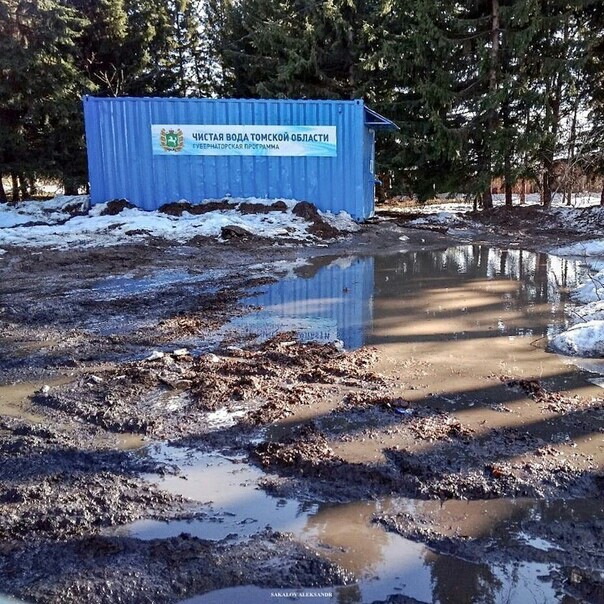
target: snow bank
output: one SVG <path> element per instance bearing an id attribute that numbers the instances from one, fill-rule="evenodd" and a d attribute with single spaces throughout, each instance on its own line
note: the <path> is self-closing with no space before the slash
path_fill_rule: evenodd
<path id="1" fill-rule="evenodd" d="M 582 357 L 604 357 L 604 298 L 604 273 L 600 273 L 596 278 L 584 283 L 573 291 L 571 295 L 574 300 L 583 304 L 571 308 L 568 314 L 571 325 L 567 330 L 550 339 L 550 347 L 555 351 L 567 355 L 574 355 Z"/>
<path id="2" fill-rule="evenodd" d="M 14 205 L 0 204 L 0 228 L 10 228 L 15 226 L 33 223 L 55 224 L 69 219 L 73 214 L 85 212 L 89 209 L 89 196 L 84 195 L 80 196 L 60 196 L 44 201 L 25 201 Z"/>
<path id="3" fill-rule="evenodd" d="M 604 298 L 604 272 L 600 272 L 595 275 L 572 291 L 571 296 L 575 301 L 585 304 L 597 301 Z"/>
<path id="4" fill-rule="evenodd" d="M 604 256 L 604 240 L 600 239 L 585 241 L 557 248 L 553 251 L 554 254 L 560 256 L 585 257 L 593 257 Z"/>
<path id="5" fill-rule="evenodd" d="M 458 214 L 458 213 L 450 211 L 438 211 L 430 214 L 424 217 L 419 218 L 409 222 L 408 224 L 416 226 L 427 225 L 433 225 L 452 226 L 463 221 Z"/>
<path id="6" fill-rule="evenodd" d="M 458 212 L 448 211 L 439 211 L 441 212 L 432 213 L 408 222 L 406 226 L 415 227 L 431 227 L 439 229 L 444 228 L 453 232 L 457 231 L 459 234 L 469 232 L 473 230 L 478 230 L 481 226 L 472 221 L 462 218 Z"/>
<path id="7" fill-rule="evenodd" d="M 50 247 L 60 249 L 94 247 L 105 247 L 143 240 L 150 236 L 159 237 L 178 242 L 185 242 L 197 236 L 219 238 L 223 227 L 230 226 L 240 227 L 253 234 L 269 238 L 284 238 L 303 241 L 316 239 L 308 232 L 310 222 L 291 213 L 297 201 L 285 200 L 287 211 L 274 211 L 262 214 L 241 214 L 236 208 L 240 202 L 269 204 L 272 200 L 250 198 L 244 199 L 228 199 L 232 209 L 217 210 L 203 214 L 195 215 L 185 212 L 180 216 L 173 216 L 155 211 L 150 212 L 137 209 L 125 209 L 116 215 L 101 216 L 107 204 L 97 204 L 84 215 L 72 215 L 88 209 L 88 196 L 64 196 L 43 202 L 26 202 L 13 206 L 0 205 L 0 245 L 26 247 Z M 323 219 L 343 232 L 352 232 L 360 228 L 347 213 L 342 212 L 337 215 L 319 212 Z"/>
<path id="8" fill-rule="evenodd" d="M 391 208 L 402 213 L 415 213 L 436 214 L 441 212 L 456 213 L 465 213 L 473 210 L 473 204 L 466 201 L 464 195 L 439 195 L 438 197 L 444 200 L 440 204 L 428 203 L 424 205 L 416 205 L 398 208 Z M 564 202 L 561 194 L 554 194 L 552 200 L 552 207 L 555 211 L 564 213 L 566 211 L 573 212 L 575 209 L 599 206 L 600 200 L 600 193 L 591 193 L 587 192 L 574 194 L 571 200 L 571 205 L 567 206 Z M 525 200 L 525 204 L 521 207 L 532 206 L 540 206 L 541 202 L 539 194 L 527 194 Z M 493 194 L 493 203 L 494 207 L 505 206 L 505 194 Z M 520 200 L 519 195 L 513 195 L 513 206 L 520 206 Z"/>
<path id="9" fill-rule="evenodd" d="M 583 357 L 604 357 L 604 320 L 592 320 L 585 322 L 581 322 L 574 325 L 569 329 L 555 337 L 550 342 L 551 346 L 557 351 L 569 355 L 575 355 Z"/>
<path id="10" fill-rule="evenodd" d="M 563 354 L 584 357 L 604 357 L 604 270 L 595 271 L 601 269 L 604 252 L 604 240 L 595 240 L 557 248 L 554 252 L 558 256 L 577 256 L 584 257 L 591 270 L 591 274 L 587 280 L 571 292 L 571 298 L 580 305 L 570 308 L 569 317 L 571 327 L 550 340 L 550 347 L 554 350 Z"/>

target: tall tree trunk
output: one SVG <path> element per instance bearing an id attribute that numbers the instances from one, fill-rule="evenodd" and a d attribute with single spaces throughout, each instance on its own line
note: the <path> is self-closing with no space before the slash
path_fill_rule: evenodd
<path id="1" fill-rule="evenodd" d="M 492 15 L 491 38 L 490 69 L 489 67 L 489 88 L 492 93 L 497 90 L 497 71 L 499 59 L 499 45 L 500 23 L 500 13 L 499 0 L 492 0 Z"/>
<path id="2" fill-rule="evenodd" d="M 523 205 L 526 203 L 526 182 L 525 178 L 522 178 L 521 182 L 520 199 L 520 204 Z"/>
<path id="3" fill-rule="evenodd" d="M 63 176 L 63 181 L 64 195 L 78 195 L 78 186 L 76 180 L 67 176 Z"/>
<path id="4" fill-rule="evenodd" d="M 542 303 L 546 303 L 548 300 L 548 256 L 544 253 L 537 253 L 537 261 L 534 278 L 535 283 L 537 287 L 537 302 Z"/>
<path id="5" fill-rule="evenodd" d="M 29 196 L 29 191 L 28 186 L 27 179 L 23 174 L 19 174 L 18 181 L 19 179 L 19 186 L 21 195 L 21 199 L 24 200 L 28 198 Z"/>
<path id="6" fill-rule="evenodd" d="M 505 203 L 506 207 L 512 207 L 513 205 L 513 186 L 511 182 L 511 180 L 506 180 L 505 185 Z"/>
<path id="7" fill-rule="evenodd" d="M 513 203 L 513 188 L 512 163 L 512 151 L 513 153 L 512 137 L 510 133 L 510 114 L 509 99 L 506 98 L 502 106 L 501 112 L 503 129 L 506 141 L 503 149 L 504 157 L 504 181 L 505 203 L 505 207 L 512 207 Z"/>
<path id="8" fill-rule="evenodd" d="M 602 188 L 600 201 L 600 205 L 603 206 L 604 206 L 604 177 L 603 179 Z"/>
<path id="9" fill-rule="evenodd" d="M 4 188 L 4 186 L 2 178 L 2 174 L 0 171 L 0 203 L 8 203 L 8 200 L 6 192 Z"/>
<path id="10" fill-rule="evenodd" d="M 349 95 L 351 99 L 354 99 L 356 95 L 356 85 L 355 68 L 358 62 L 353 55 L 354 43 L 354 33 L 352 24 L 350 21 L 347 25 L 346 40 L 347 38 L 347 47 L 346 52 L 349 63 L 348 70 L 348 77 Z"/>
<path id="11" fill-rule="evenodd" d="M 542 185 L 542 206 L 547 209 L 551 208 L 552 200 L 552 189 L 553 167 L 553 151 L 547 150 L 543 162 Z"/>
<path id="12" fill-rule="evenodd" d="M 569 147 L 567 161 L 565 190 L 566 204 L 570 206 L 572 202 L 572 196 L 574 185 L 574 165 L 576 150 L 576 130 L 579 99 L 579 95 L 577 95 L 574 101 L 573 112 L 570 135 L 568 146 Z"/>
<path id="13" fill-rule="evenodd" d="M 505 152 L 504 161 L 504 179 L 505 201 L 505 207 L 512 207 L 513 203 L 513 196 L 512 198 L 513 190 L 512 174 L 511 163 L 511 149 L 506 148 L 504 154 Z"/>
<path id="14" fill-rule="evenodd" d="M 551 131 L 546 139 L 542 148 L 542 179 L 541 197 L 543 208 L 550 209 L 552 202 L 552 187 L 554 176 L 554 154 L 557 137 L 557 125 L 559 117 L 559 104 L 556 100 L 548 101 L 546 111 L 549 115 L 551 127 Z"/>
<path id="15" fill-rule="evenodd" d="M 491 29 L 491 42 L 489 72 L 489 90 L 492 102 L 497 91 L 498 79 L 499 47 L 500 23 L 500 11 L 499 0 L 492 0 Z M 492 106 L 488 111 L 487 124 L 487 140 L 485 146 L 484 168 L 487 177 L 488 187 L 488 191 L 484 192 L 482 197 L 483 209 L 489 209 L 493 207 L 493 203 L 491 191 L 492 179 L 492 163 L 493 161 L 491 147 L 492 141 L 497 125 L 497 110 Z"/>
<path id="16" fill-rule="evenodd" d="M 12 197 L 12 203 L 16 203 L 20 199 L 19 188 L 18 176 L 15 172 L 11 172 Z"/>
<path id="17" fill-rule="evenodd" d="M 37 185 L 35 177 L 30 179 L 28 179 L 28 185 L 29 193 L 31 196 L 35 196 L 39 193 L 39 189 Z"/>
<path id="18" fill-rule="evenodd" d="M 500 263 L 499 274 L 502 276 L 506 275 L 507 263 L 509 254 L 509 250 L 504 250 L 501 252 Z"/>
<path id="19" fill-rule="evenodd" d="M 563 75 L 559 72 L 547 83 L 546 122 L 549 128 L 549 132 L 543 150 L 543 174 L 542 203 L 544 208 L 549 209 L 552 203 L 552 187 L 554 180 L 554 159 L 555 151 L 558 140 L 558 135 L 560 123 L 560 111 L 563 88 Z M 567 19 L 564 25 L 563 36 L 564 43 L 568 42 L 569 32 L 569 24 Z"/>

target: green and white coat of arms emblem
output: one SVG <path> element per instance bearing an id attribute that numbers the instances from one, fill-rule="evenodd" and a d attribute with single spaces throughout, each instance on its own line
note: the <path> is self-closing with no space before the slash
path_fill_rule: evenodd
<path id="1" fill-rule="evenodd" d="M 183 132 L 180 128 L 175 131 L 171 129 L 167 131 L 163 127 L 160 133 L 160 142 L 161 146 L 164 151 L 180 152 L 184 146 L 184 136 Z"/>

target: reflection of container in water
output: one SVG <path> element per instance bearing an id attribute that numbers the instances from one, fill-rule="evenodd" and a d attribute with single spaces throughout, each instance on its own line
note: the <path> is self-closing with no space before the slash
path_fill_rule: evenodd
<path id="1" fill-rule="evenodd" d="M 263 307 L 262 311 L 247 316 L 237 323 L 250 332 L 273 335 L 280 331 L 296 331 L 300 340 L 307 341 L 333 342 L 340 339 L 348 349 L 358 348 L 365 343 L 365 328 L 371 324 L 373 311 L 374 258 L 355 259 L 348 263 L 337 262 L 321 268 L 310 277 L 287 278 L 269 286 L 259 293 L 246 299 L 245 303 Z"/>

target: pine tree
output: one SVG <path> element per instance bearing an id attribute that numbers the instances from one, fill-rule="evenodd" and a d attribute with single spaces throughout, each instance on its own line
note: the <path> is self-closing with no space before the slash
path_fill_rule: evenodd
<path id="1" fill-rule="evenodd" d="M 91 92 L 100 96 L 150 95 L 159 96 L 176 93 L 178 85 L 178 74 L 174 69 L 173 53 L 176 42 L 174 15 L 171 4 L 162 0 L 65 0 L 87 18 L 88 24 L 80 39 L 80 69 L 86 73 L 91 84 Z"/>
<path id="2" fill-rule="evenodd" d="M 555 158 L 565 150 L 562 143 L 562 126 L 564 121 L 573 110 L 577 95 L 583 95 L 582 76 L 587 56 L 585 30 L 582 24 L 584 4 L 581 0 L 568 2 L 564 0 L 541 0 L 536 21 L 538 29 L 527 60 L 529 73 L 533 87 L 538 93 L 532 109 L 532 122 L 530 126 L 537 138 L 536 157 L 540 166 L 541 194 L 543 207 L 551 207 L 555 183 Z"/>
<path id="3" fill-rule="evenodd" d="M 71 168 L 62 161 L 63 146 L 60 134 L 68 138 L 69 121 L 75 102 L 79 102 L 79 90 L 81 79 L 76 67 L 75 54 L 77 50 L 75 43 L 84 23 L 73 10 L 54 0 L 0 0 L 0 73 L 4 74 L 0 82 L 0 174 L 11 174 L 13 182 L 13 201 L 28 191 L 25 183 L 35 180 L 35 175 L 57 175 Z M 2 189 L 0 197 L 7 198 Z"/>
<path id="4" fill-rule="evenodd" d="M 219 63 L 224 78 L 222 88 L 223 94 L 241 97 L 349 98 L 359 97 L 364 88 L 363 60 L 366 54 L 368 14 L 376 7 L 371 1 L 341 0 L 248 0 L 236 3 L 212 0 L 208 10 L 213 44 L 218 50 Z"/>
<path id="5" fill-rule="evenodd" d="M 465 62 L 464 45 L 454 40 L 451 34 L 453 11 L 452 6 L 427 0 L 395 1 L 384 2 L 382 11 L 374 26 L 380 35 L 368 62 L 369 69 L 373 76 L 373 95 L 377 108 L 400 124 L 401 131 L 390 137 L 379 151 L 379 161 L 384 170 L 392 172 L 400 183 L 399 192 L 415 193 L 420 199 L 428 199 L 436 192 L 456 189 L 466 185 L 465 154 L 466 135 L 461 100 L 467 82 L 458 76 Z"/>
<path id="6" fill-rule="evenodd" d="M 586 69 L 586 80 L 588 88 L 590 113 L 589 118 L 591 126 L 589 134 L 590 144 L 586 146 L 590 157 L 590 168 L 602 178 L 600 204 L 604 207 L 604 15 L 600 1 L 594 1 L 587 4 L 585 12 L 586 20 L 586 28 L 590 33 L 588 45 Z"/>

